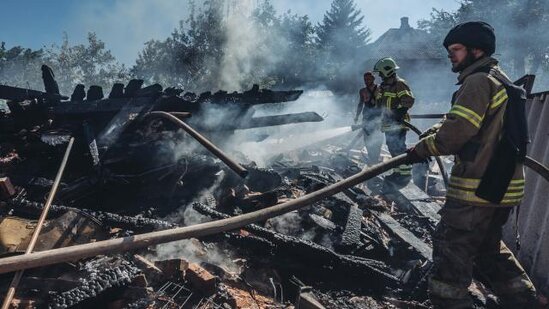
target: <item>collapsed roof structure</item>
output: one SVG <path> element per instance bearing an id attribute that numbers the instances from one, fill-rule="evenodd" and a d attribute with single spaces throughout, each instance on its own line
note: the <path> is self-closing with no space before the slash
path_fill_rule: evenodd
<path id="1" fill-rule="evenodd" d="M 382 176 L 375 176 L 364 164 L 364 151 L 351 141 L 354 133 L 350 132 L 303 147 L 272 154 L 265 167 L 260 168 L 243 154 L 223 152 L 233 131 L 294 123 L 323 121 L 315 112 L 254 117 L 254 105 L 296 101 L 302 91 L 269 91 L 255 86 L 243 93 L 205 93 L 198 95 L 156 85 L 142 87 L 143 81 L 133 80 L 126 85 L 115 84 L 106 99 L 100 86 L 77 86 L 70 99 L 58 92 L 51 69 L 42 67 L 46 92 L 0 85 L 0 98 L 8 100 L 9 111 L 0 114 L 0 274 L 1 290 L 8 290 L 14 272 L 26 269 L 15 292 L 11 306 L 69 308 L 427 308 L 426 277 L 431 265 L 431 233 L 440 217 L 437 213 L 444 199 L 443 171 L 432 165 L 427 175 L 399 190 L 382 192 Z M 478 307 L 487 308 L 497 303 L 486 282 L 479 275 L 470 290 Z M 529 244 L 526 256 L 540 256 L 528 266 L 535 270 L 534 278 L 543 290 L 543 246 L 537 249 Z M 50 210 L 33 250 L 43 255 L 19 255 L 28 250 L 44 207 Z M 537 94 L 530 108 L 530 116 L 542 121 L 549 110 Z M 532 156 L 546 164 L 549 157 L 542 147 L 543 133 L 534 139 Z M 386 166 L 373 168 L 377 173 L 399 162 L 385 151 L 383 155 Z M 534 218 L 539 200 L 533 198 L 526 207 L 528 216 Z M 66 171 L 54 179 L 61 159 L 69 153 Z M 530 173 L 527 184 L 540 177 Z M 247 224 L 237 225 L 239 218 L 247 218 Z M 52 196 L 50 188 L 58 186 L 58 193 Z M 548 186 L 540 179 L 536 186 Z M 262 220 L 252 219 L 263 212 Z"/>

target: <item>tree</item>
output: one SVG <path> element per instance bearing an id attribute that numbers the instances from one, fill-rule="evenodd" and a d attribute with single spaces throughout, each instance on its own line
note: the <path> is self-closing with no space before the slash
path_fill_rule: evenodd
<path id="1" fill-rule="evenodd" d="M 198 12 L 193 2 L 191 6 L 191 13 L 188 19 L 180 22 L 179 28 L 175 30 L 170 37 L 163 41 L 152 40 L 146 43 L 145 49 L 139 53 L 136 64 L 131 71 L 138 77 L 150 81 L 197 91 L 210 90 L 218 85 L 220 63 L 223 55 L 223 46 L 225 41 L 223 25 L 223 2 L 219 0 L 207 0 Z"/>
<path id="2" fill-rule="evenodd" d="M 179 29 L 174 30 L 171 36 L 164 41 L 152 40 L 146 42 L 145 47 L 139 54 L 135 64 L 131 71 L 136 77 L 144 79 L 149 83 L 157 83 L 184 88 L 188 87 L 191 80 L 192 71 L 182 58 L 182 56 L 188 53 L 189 38 L 185 32 L 183 22 L 180 22 Z"/>
<path id="3" fill-rule="evenodd" d="M 326 14 L 324 22 L 314 27 L 308 17 L 293 14 L 289 11 L 281 15 L 277 14 L 270 0 L 264 0 L 256 2 L 229 2 L 237 7 L 226 7 L 227 1 L 211 0 L 205 2 L 198 8 L 193 5 L 190 16 L 187 20 L 181 22 L 179 28 L 174 31 L 170 37 L 162 41 L 155 40 L 149 41 L 141 52 L 132 71 L 136 76 L 152 82 L 174 85 L 194 91 L 201 91 L 223 89 L 231 91 L 249 89 L 252 84 L 258 84 L 262 87 L 282 87 L 289 88 L 298 87 L 309 81 L 316 81 L 328 74 L 339 84 L 346 84 L 345 80 L 337 79 L 344 75 L 355 79 L 357 57 L 363 58 L 363 51 L 369 38 L 369 30 L 361 26 L 363 20 L 353 1 L 336 0 L 332 6 L 332 10 Z M 253 12 L 249 13 L 249 7 L 241 7 L 251 3 L 255 3 Z M 315 31 L 320 31 L 318 37 L 315 37 Z M 326 61 L 333 64 L 327 66 Z"/>
<path id="4" fill-rule="evenodd" d="M 240 90 L 249 89 L 253 83 L 271 87 L 274 81 L 270 75 L 284 53 L 279 34 L 280 22 L 275 10 L 270 1 L 266 0 L 255 4 L 251 1 L 235 3 L 232 11 L 227 14 L 225 21 L 225 43 L 223 47 L 223 55 L 220 70 L 220 82 L 219 86 L 228 90 Z"/>
<path id="5" fill-rule="evenodd" d="M 482 20 L 491 24 L 496 29 L 497 43 L 497 56 L 502 59 L 502 64 L 516 79 L 526 73 L 536 73 L 541 68 L 547 70 L 547 59 L 549 59 L 549 36 L 544 32 L 549 21 L 549 2 L 541 0 L 527 0 L 523 1 L 513 0 L 467 0 L 462 2 L 460 7 L 454 12 L 433 10 L 431 18 L 420 22 L 420 28 L 427 30 L 433 35 L 433 39 L 440 43 L 448 31 L 455 25 L 461 22 L 472 20 Z"/>
<path id="6" fill-rule="evenodd" d="M 93 33 L 88 33 L 88 44 L 82 44 L 71 46 L 65 34 L 61 47 L 54 45 L 44 50 L 33 50 L 18 46 L 6 49 L 4 42 L 0 47 L 0 79 L 2 83 L 8 85 L 40 90 L 44 89 L 40 68 L 43 63 L 50 66 L 54 73 L 62 94 L 69 95 L 76 84 L 82 83 L 87 86 L 96 85 L 108 87 L 114 83 L 127 78 L 127 72 L 123 65 L 118 64 L 103 42 Z"/>
<path id="7" fill-rule="evenodd" d="M 41 80 L 41 74 L 40 67 L 42 63 L 43 50 L 33 50 L 19 46 L 17 46 L 7 49 L 4 41 L 0 45 L 0 83 L 6 85 L 37 89 L 43 89 L 43 84 Z"/>
<path id="8" fill-rule="evenodd" d="M 88 40 L 87 44 L 70 45 L 68 38 L 65 33 L 61 46 L 54 45 L 46 50 L 43 61 L 50 66 L 54 72 L 62 94 L 71 94 L 76 84 L 80 83 L 87 86 L 96 85 L 100 86 L 104 88 L 110 87 L 113 83 L 123 81 L 128 78 L 128 73 L 125 67 L 119 64 L 109 50 L 105 48 L 105 43 L 98 39 L 95 33 L 88 33 Z"/>
<path id="9" fill-rule="evenodd" d="M 278 54 L 283 55 L 273 68 L 272 75 L 279 87 L 291 88 L 303 86 L 306 83 L 317 78 L 315 67 L 316 65 L 315 60 L 318 55 L 314 39 L 315 30 L 313 25 L 307 16 L 301 16 L 287 12 L 280 18 L 279 28 L 277 29 L 280 40 L 279 44 L 274 49 Z"/>
<path id="10" fill-rule="evenodd" d="M 353 0 L 333 0 L 330 10 L 325 14 L 322 22 L 318 24 L 316 28 L 317 40 L 317 45 L 321 55 L 320 60 L 322 64 L 323 75 L 329 76 L 329 79 L 334 79 L 342 81 L 346 79 L 345 76 L 351 75 L 355 76 L 356 64 L 363 56 L 363 53 L 370 38 L 370 30 L 363 26 L 363 17 Z"/>

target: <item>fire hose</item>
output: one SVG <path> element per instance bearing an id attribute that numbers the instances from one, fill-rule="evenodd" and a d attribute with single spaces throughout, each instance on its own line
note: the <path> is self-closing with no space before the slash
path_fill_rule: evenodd
<path id="1" fill-rule="evenodd" d="M 232 159 L 220 149 L 210 141 L 195 130 L 190 126 L 178 118 L 179 117 L 185 118 L 189 117 L 189 113 L 169 113 L 161 111 L 154 111 L 145 115 L 145 119 L 158 118 L 162 118 L 170 121 L 178 126 L 184 130 L 192 137 L 196 140 L 208 150 L 216 156 L 226 164 L 230 168 L 241 177 L 244 178 L 248 175 L 248 171 L 243 167 Z"/>
<path id="2" fill-rule="evenodd" d="M 440 171 L 446 188 L 448 188 L 449 180 L 442 161 L 439 156 L 435 156 L 435 161 L 436 161 Z M 423 133 L 416 127 L 407 121 L 403 120 L 404 125 L 405 125 L 413 131 L 419 136 Z"/>
<path id="3" fill-rule="evenodd" d="M 448 187 L 449 180 L 444 167 L 442 161 L 439 157 L 435 157 L 435 161 L 436 161 L 439 168 L 446 188 Z M 423 134 L 422 133 L 419 129 L 408 122 L 407 121 L 403 121 L 404 125 L 405 125 L 413 131 L 419 135 Z M 361 130 L 358 135 L 354 138 L 347 148 L 351 148 L 358 140 L 364 133 L 364 132 L 365 131 Z M 363 128 L 362 126 L 358 125 L 354 125 L 350 127 L 354 131 Z M 438 116 L 438 114 L 436 115 L 432 115 L 434 116 Z"/>
<path id="4" fill-rule="evenodd" d="M 549 168 L 545 166 L 531 157 L 527 156 L 525 158 L 524 165 L 532 170 L 547 181 L 549 181 Z M 441 118 L 445 116 L 445 114 L 428 114 L 424 115 L 411 115 L 411 118 L 424 119 L 432 119 Z M 448 184 L 448 179 L 441 162 L 439 163 L 440 158 L 435 157 L 445 181 L 446 185 Z M 406 121 L 403 121 L 404 125 L 405 125 L 413 131 L 419 135 L 423 134 L 418 128 L 414 126 L 410 123 Z"/>
<path id="5" fill-rule="evenodd" d="M 150 246 L 196 237 L 206 236 L 238 229 L 253 223 L 266 220 L 292 211 L 309 206 L 313 203 L 352 187 L 398 166 L 408 162 L 407 154 L 403 154 L 365 169 L 354 175 L 328 186 L 291 201 L 252 212 L 225 219 L 189 226 L 119 238 L 55 249 L 0 259 L 0 273 L 5 273 L 78 260 L 99 255 L 119 253 L 144 248 Z"/>
<path id="6" fill-rule="evenodd" d="M 144 248 L 155 245 L 196 237 L 201 237 L 238 229 L 253 223 L 266 220 L 310 205 L 325 198 L 345 190 L 403 164 L 408 164 L 407 154 L 402 154 L 386 161 L 367 168 L 352 176 L 291 201 L 252 212 L 225 219 L 184 227 L 141 234 L 132 236 L 100 241 L 92 243 L 49 250 L 0 259 L 0 274 L 32 268 L 41 267 L 66 262 L 70 262 L 85 258 L 99 255 L 119 253 Z M 541 176 L 549 181 L 549 169 L 529 157 L 526 165 L 539 172 Z"/>

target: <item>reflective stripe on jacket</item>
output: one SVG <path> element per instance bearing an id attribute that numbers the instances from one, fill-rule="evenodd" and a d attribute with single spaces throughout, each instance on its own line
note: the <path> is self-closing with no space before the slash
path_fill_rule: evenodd
<path id="1" fill-rule="evenodd" d="M 502 83 L 488 73 L 478 72 L 479 68 L 490 66 L 505 75 L 497 65 L 497 60 L 487 57 L 479 60 L 462 72 L 458 78 L 461 85 L 458 91 L 454 95 L 451 109 L 437 132 L 420 140 L 415 148 L 419 155 L 424 157 L 442 155 L 455 155 L 455 164 L 450 175 L 447 198 L 467 205 L 482 206 L 516 206 L 521 202 L 524 192 L 524 178 L 523 165 L 518 163 L 515 168 L 515 173 L 502 202 L 498 204 L 491 203 L 476 196 L 475 192 L 486 169 L 490 160 L 494 154 L 495 148 L 501 135 L 503 126 L 503 118 L 508 99 L 506 91 Z"/>
<path id="2" fill-rule="evenodd" d="M 395 75 L 382 83 L 379 88 L 378 99 L 380 100 L 383 111 L 382 118 L 382 124 L 381 131 L 384 132 L 395 130 L 409 129 L 406 126 L 400 123 L 401 119 L 397 119 L 397 116 L 394 111 L 401 108 L 409 109 L 413 106 L 415 99 L 412 92 L 406 82 L 406 81 Z M 407 112 L 403 118 L 403 120 L 411 120 Z"/>

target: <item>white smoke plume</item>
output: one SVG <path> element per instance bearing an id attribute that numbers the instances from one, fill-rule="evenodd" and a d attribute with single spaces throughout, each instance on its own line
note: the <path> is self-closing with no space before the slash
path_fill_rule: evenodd
<path id="1" fill-rule="evenodd" d="M 253 14 L 257 7 L 257 0 L 240 0 L 238 1 L 228 1 L 227 6 L 227 12 L 225 26 L 226 43 L 224 47 L 224 55 L 221 63 L 220 82 L 219 88 L 231 91 L 238 91 L 247 89 L 251 86 L 250 81 L 254 80 L 264 71 L 269 71 L 281 59 L 282 53 L 269 50 L 270 47 L 275 45 L 281 47 L 284 40 L 285 39 L 272 32 L 264 33 L 265 29 L 258 24 L 258 20 L 254 18 Z M 257 71 L 260 64 L 259 72 Z"/>
<path id="2" fill-rule="evenodd" d="M 256 111 L 254 116 L 262 116 L 306 112 L 313 111 L 324 117 L 325 121 L 319 122 L 290 124 L 286 125 L 245 130 L 237 130 L 227 144 L 234 150 L 243 153 L 260 166 L 266 167 L 268 159 L 278 154 L 287 152 L 339 136 L 350 132 L 353 116 L 351 112 L 356 106 L 357 98 L 345 96 L 335 96 L 332 92 L 324 90 L 310 90 L 305 92 L 297 101 L 278 104 L 269 104 L 255 107 Z M 254 141 L 253 136 L 268 135 L 266 139 L 259 142 Z"/>

